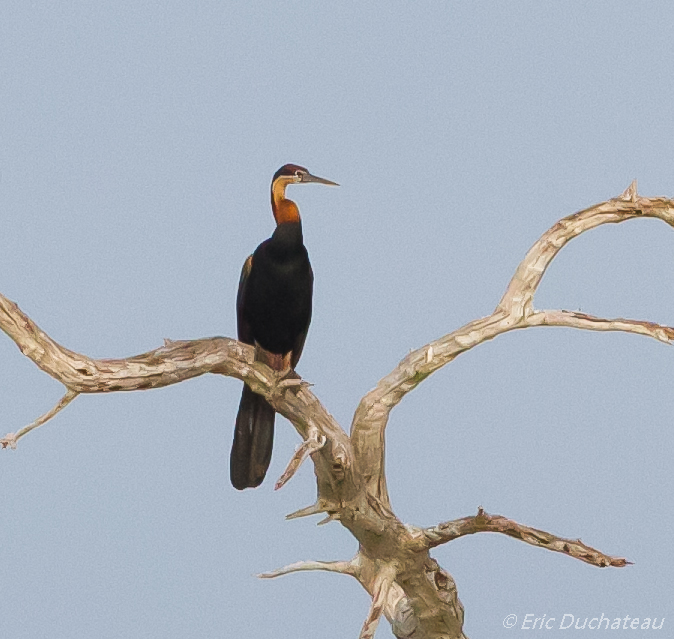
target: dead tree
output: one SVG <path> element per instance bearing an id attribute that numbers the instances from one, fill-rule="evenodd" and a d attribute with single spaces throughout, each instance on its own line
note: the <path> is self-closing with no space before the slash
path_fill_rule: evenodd
<path id="1" fill-rule="evenodd" d="M 288 515 L 288 519 L 323 513 L 327 520 L 338 520 L 359 541 L 359 551 L 351 560 L 335 562 L 303 561 L 259 576 L 267 579 L 303 570 L 325 570 L 349 575 L 357 579 L 373 599 L 360 638 L 372 637 L 382 613 L 388 620 L 396 637 L 420 639 L 463 638 L 463 610 L 453 578 L 430 556 L 430 549 L 465 535 L 486 531 L 502 533 L 538 547 L 561 553 L 599 567 L 624 567 L 629 561 L 607 555 L 581 542 L 525 526 L 499 515 L 489 515 L 480 508 L 476 515 L 423 528 L 401 522 L 395 515 L 387 491 L 384 465 L 385 431 L 391 410 L 425 378 L 473 347 L 506 332 L 536 326 L 560 326 L 597 331 L 619 331 L 642 334 L 671 345 L 674 340 L 674 328 L 640 320 L 605 319 L 578 312 L 534 309 L 534 295 L 549 264 L 566 243 L 580 234 L 601 225 L 645 217 L 658 218 L 674 227 L 674 199 L 638 197 L 635 182 L 620 196 L 561 219 L 536 242 L 519 265 L 502 299 L 490 316 L 477 319 L 407 355 L 377 386 L 360 400 L 348 436 L 311 391 L 309 384 L 293 375 L 281 374 L 253 360 L 253 348 L 230 338 L 218 337 L 187 341 L 168 341 L 156 350 L 125 359 L 92 359 L 59 346 L 13 303 L 0 295 L 0 327 L 38 367 L 63 384 L 67 391 L 57 405 L 33 423 L 1 439 L 2 448 L 16 448 L 19 439 L 56 415 L 80 394 L 151 389 L 166 386 L 207 373 L 236 377 L 267 398 L 276 410 L 294 425 L 303 441 L 275 486 L 283 486 L 310 455 L 314 464 L 317 483 L 316 503 Z"/>

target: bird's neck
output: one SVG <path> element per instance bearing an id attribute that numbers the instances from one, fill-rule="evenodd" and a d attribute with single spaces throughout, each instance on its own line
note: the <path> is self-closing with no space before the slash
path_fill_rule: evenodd
<path id="1" fill-rule="evenodd" d="M 271 192 L 272 209 L 277 225 L 287 222 L 300 222 L 299 210 L 295 202 L 286 198 L 285 193 L 286 186 L 292 181 L 280 178 L 273 182 Z"/>
<path id="2" fill-rule="evenodd" d="M 276 228 L 271 238 L 270 246 L 272 251 L 279 256 L 295 255 L 297 252 L 302 250 L 303 244 L 303 235 L 301 222 L 299 218 L 295 221 L 278 223 Z"/>

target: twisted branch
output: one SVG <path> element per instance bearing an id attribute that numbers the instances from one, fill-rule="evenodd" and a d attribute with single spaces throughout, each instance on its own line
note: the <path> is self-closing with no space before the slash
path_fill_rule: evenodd
<path id="1" fill-rule="evenodd" d="M 144 390 L 166 386 L 209 373 L 225 375 L 245 381 L 254 391 L 265 396 L 279 413 L 291 421 L 304 440 L 314 432 L 325 438 L 326 444 L 312 457 L 321 471 L 319 478 L 320 488 L 328 500 L 334 496 L 337 480 L 346 494 L 354 493 L 351 444 L 348 437 L 311 391 L 308 384 L 288 380 L 265 365 L 254 361 L 254 348 L 230 338 L 216 337 L 185 341 L 166 340 L 163 346 L 152 351 L 124 359 L 94 359 L 67 349 L 53 340 L 11 301 L 0 294 L 0 327 L 17 345 L 21 351 L 41 369 L 66 387 L 66 395 L 56 408 L 20 431 L 20 435 L 8 434 L 0 443 L 4 447 L 14 447 L 18 438 L 52 418 L 78 394 Z"/>
<path id="2" fill-rule="evenodd" d="M 623 567 L 632 563 L 623 558 L 609 556 L 585 544 L 579 539 L 574 540 L 562 538 L 547 532 L 523 525 L 499 515 L 489 515 L 480 506 L 477 515 L 442 523 L 432 528 L 425 529 L 424 534 L 428 540 L 430 549 L 463 536 L 483 532 L 492 532 L 501 533 L 535 546 L 561 553 L 599 567 Z"/>

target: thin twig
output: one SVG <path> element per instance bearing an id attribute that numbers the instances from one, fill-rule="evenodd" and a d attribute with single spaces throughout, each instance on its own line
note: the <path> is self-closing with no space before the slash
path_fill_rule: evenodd
<path id="1" fill-rule="evenodd" d="M 329 571 L 356 577 L 358 573 L 353 561 L 335 561 L 331 562 L 311 561 L 300 561 L 275 570 L 257 575 L 259 578 L 268 579 L 274 578 L 296 572 L 307 571 Z"/>
<path id="2" fill-rule="evenodd" d="M 285 519 L 288 520 L 304 517 L 311 516 L 317 514 L 322 514 L 328 510 L 327 504 L 323 500 L 319 500 L 311 505 L 298 510 L 286 515 Z"/>
<path id="3" fill-rule="evenodd" d="M 4 448 L 10 447 L 12 449 L 16 449 L 18 440 L 34 429 L 40 426 L 52 418 L 76 398 L 80 394 L 69 389 L 66 393 L 52 409 L 30 424 L 22 428 L 16 433 L 10 433 L 0 440 L 0 445 Z"/>
<path id="4" fill-rule="evenodd" d="M 309 455 L 314 453 L 321 449 L 325 444 L 327 440 L 325 436 L 321 434 L 315 429 L 310 429 L 308 436 L 299 446 L 291 458 L 284 472 L 276 482 L 274 489 L 277 490 L 283 487 L 294 475 L 301 465 Z"/>

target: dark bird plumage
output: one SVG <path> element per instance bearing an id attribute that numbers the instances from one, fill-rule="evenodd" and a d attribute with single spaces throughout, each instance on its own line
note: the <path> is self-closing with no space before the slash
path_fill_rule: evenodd
<path id="1" fill-rule="evenodd" d="M 271 189 L 272 208 L 277 226 L 272 236 L 260 244 L 243 265 L 237 296 L 237 324 L 239 341 L 256 346 L 255 358 L 280 371 L 295 367 L 301 355 L 311 319 L 313 286 L 313 274 L 303 239 L 301 221 L 297 205 L 285 197 L 285 189 L 289 184 L 316 183 L 335 185 L 335 183 L 312 175 L 303 167 L 287 164 L 274 174 Z M 258 486 L 263 481 L 271 459 L 273 440 L 275 411 L 265 399 L 244 385 L 237 417 L 230 461 L 230 473 L 233 486 L 238 489 Z"/>

